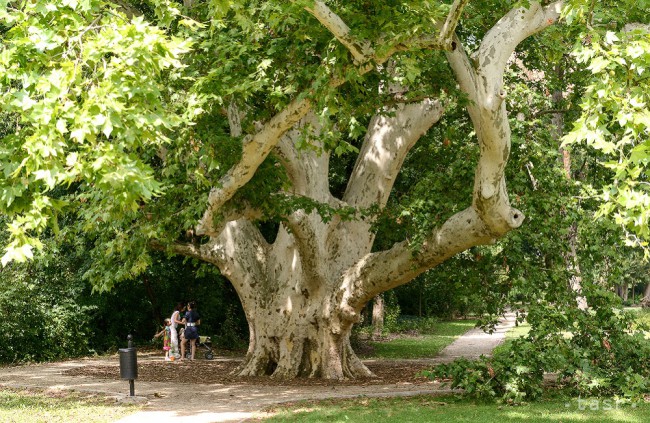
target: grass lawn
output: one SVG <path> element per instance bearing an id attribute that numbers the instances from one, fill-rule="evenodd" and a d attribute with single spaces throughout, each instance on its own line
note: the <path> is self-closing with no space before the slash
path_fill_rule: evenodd
<path id="1" fill-rule="evenodd" d="M 73 392 L 43 392 L 0 388 L 0 422 L 22 423 L 89 422 L 113 422 L 139 410 L 142 406 L 118 404 L 111 398 L 101 397 Z"/>
<path id="2" fill-rule="evenodd" d="M 516 326 L 509 330 L 505 333 L 505 338 L 506 340 L 511 339 L 513 339 L 521 337 L 526 336 L 530 330 L 530 325 L 526 322 L 522 322 L 524 323 L 520 323 Z"/>
<path id="3" fill-rule="evenodd" d="M 278 414 L 262 420 L 266 422 L 335 422 L 376 423 L 440 422 L 451 423 L 457 422 L 504 423 L 516 422 L 539 423 L 562 422 L 591 423 L 614 422 L 643 423 L 650 421 L 650 404 L 642 403 L 617 407 L 612 401 L 602 400 L 585 400 L 555 399 L 522 406 L 506 406 L 482 403 L 449 396 L 421 396 L 408 398 L 376 399 L 368 398 L 362 399 L 298 403 L 288 407 L 276 408 L 269 412 Z"/>
<path id="4" fill-rule="evenodd" d="M 376 358 L 399 359 L 428 358 L 434 357 L 445 347 L 451 343 L 457 338 L 476 325 L 476 320 L 455 320 L 457 321 L 442 322 L 436 323 L 434 327 L 424 335 L 420 335 L 416 337 L 410 337 L 406 336 L 384 342 L 370 342 L 374 352 L 363 358 Z"/>

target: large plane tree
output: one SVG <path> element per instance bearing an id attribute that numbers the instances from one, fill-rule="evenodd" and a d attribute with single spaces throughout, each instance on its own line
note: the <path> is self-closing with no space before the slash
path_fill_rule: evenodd
<path id="1" fill-rule="evenodd" d="M 349 63 L 359 75 L 383 68 L 375 86 L 363 82 L 364 88 L 382 93 L 392 103 L 379 107 L 369 120 L 356 162 L 341 196 L 336 198 L 329 188 L 330 152 L 321 140 L 325 131 L 345 130 L 342 124 L 329 126 L 321 122 L 317 98 L 299 94 L 269 120 L 257 122 L 256 131 L 244 136 L 242 157 L 209 193 L 206 211 L 197 228 L 197 235 L 210 237 L 202 244 L 174 244 L 173 251 L 214 263 L 236 288 L 249 322 L 250 342 L 247 357 L 239 373 L 243 375 L 271 374 L 280 377 L 304 376 L 334 378 L 369 376 L 369 371 L 353 352 L 349 339 L 352 326 L 358 320 L 361 309 L 376 295 L 407 282 L 459 252 L 476 245 L 491 243 L 523 223 L 524 214 L 510 206 L 504 174 L 510 148 L 510 132 L 505 102 L 507 91 L 503 84 L 503 72 L 519 42 L 559 19 L 560 3 L 514 8 L 496 22 L 470 56 L 455 32 L 466 2 L 456 1 L 447 13 L 409 37 L 394 41 L 360 39 L 339 14 L 322 2 L 311 2 L 302 13 L 314 16 L 350 53 Z M 443 50 L 467 103 L 481 153 L 477 165 L 472 198 L 464 210 L 454 214 L 430 232 L 416 253 L 405 239 L 382 251 L 373 251 L 372 222 L 361 211 L 384 207 L 408 152 L 443 115 L 448 99 L 441 98 L 441 89 L 418 86 L 418 81 L 396 81 L 402 69 L 400 58 L 411 51 L 426 49 Z M 348 218 L 336 213 L 326 219 L 317 209 L 290 210 L 283 216 L 277 236 L 269 243 L 253 222 L 263 214 L 255 206 L 236 201 L 234 197 L 272 152 L 288 177 L 287 193 L 325 205 L 332 210 L 353 208 L 358 213 Z M 233 137 L 245 133 L 239 120 L 249 118 L 246 103 L 230 105 L 230 130 Z M 424 99 L 399 101 L 401 96 L 407 98 L 410 84 L 423 94 Z M 346 79 L 333 77 L 323 83 L 345 90 Z M 299 148 L 302 137 L 307 138 L 312 147 Z"/>

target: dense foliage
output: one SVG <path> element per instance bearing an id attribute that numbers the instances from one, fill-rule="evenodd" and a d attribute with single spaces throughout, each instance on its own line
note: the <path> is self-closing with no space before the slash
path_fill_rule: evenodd
<path id="1" fill-rule="evenodd" d="M 531 307 L 526 318 L 532 329 L 526 336 L 512 340 L 496 350 L 493 357 L 484 357 L 475 361 L 464 359 L 436 367 L 433 371 L 425 373 L 432 378 L 451 379 L 451 386 L 464 389 L 469 395 L 481 398 L 517 403 L 539 399 L 543 392 L 544 374 L 554 375 L 556 385 L 572 395 L 588 397 L 595 396 L 613 396 L 624 400 L 635 400 L 644 395 L 650 387 L 650 369 L 647 358 L 650 353 L 650 346 L 641 327 L 634 323 L 634 313 L 624 312 L 619 308 L 620 300 L 611 294 L 596 290 L 588 294 L 587 298 L 593 308 L 585 312 L 570 304 L 575 299 L 567 298 L 569 304 L 543 303 Z"/>
<path id="2" fill-rule="evenodd" d="M 590 72 L 585 92 L 580 105 L 581 114 L 564 140 L 569 146 L 583 142 L 595 150 L 604 153 L 600 163 L 612 171 L 613 180 L 603 187 L 601 197 L 604 202 L 599 211 L 599 216 L 610 216 L 625 229 L 628 243 L 647 247 L 649 206 L 647 169 L 650 147 L 650 113 L 647 108 L 650 101 L 650 28 L 647 21 L 648 1 L 635 2 L 607 2 L 605 6 L 589 13 L 576 13 L 576 18 L 587 21 L 587 27 L 581 32 L 573 54 L 578 62 L 587 66 Z"/>
<path id="3" fill-rule="evenodd" d="M 171 114 L 169 105 L 172 95 L 164 83 L 180 77 L 173 71 L 183 68 L 178 57 L 189 49 L 190 41 L 170 37 L 139 15 L 130 20 L 112 5 L 98 0 L 80 2 L 63 0 L 52 2 L 30 1 L 0 3 L 0 29 L 2 44 L 0 52 L 0 75 L 2 110 L 5 123 L 0 154 L 3 177 L 0 183 L 0 211 L 14 218 L 8 229 L 10 237 L 3 265 L 13 260 L 22 261 L 33 256 L 33 248 L 42 246 L 37 236 L 47 227 L 57 230 L 57 217 L 65 207 L 88 205 L 84 213 L 78 214 L 80 231 L 139 211 L 141 204 L 160 194 L 162 186 L 154 177 L 150 166 L 152 149 L 159 148 L 169 141 L 168 130 L 180 124 L 183 116 Z M 56 188 L 74 185 L 76 189 L 63 195 Z"/>
<path id="4" fill-rule="evenodd" d="M 196 300 L 202 317 L 201 334 L 211 336 L 219 348 L 242 348 L 247 337 L 246 321 L 236 295 L 223 278 L 209 269 L 192 262 L 157 254 L 148 270 L 138 278 L 118 285 L 110 292 L 96 292 L 83 277 L 85 271 L 92 266 L 91 258 L 87 256 L 83 245 L 56 244 L 53 239 L 47 239 L 47 252 L 26 263 L 14 263 L 4 268 L 0 275 L 0 309 L 5 317 L 5 329 L 0 336 L 0 363 L 12 363 L 30 361 L 45 361 L 113 351 L 126 345 L 126 336 L 132 333 L 137 346 L 149 347 L 151 338 L 161 327 L 163 319 L 170 316 L 175 305 L 180 301 Z"/>

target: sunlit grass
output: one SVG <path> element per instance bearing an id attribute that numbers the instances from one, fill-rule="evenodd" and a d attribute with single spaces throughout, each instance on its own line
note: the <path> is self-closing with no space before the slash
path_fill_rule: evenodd
<path id="1" fill-rule="evenodd" d="M 505 338 L 508 339 L 515 339 L 517 338 L 526 336 L 529 332 L 531 328 L 529 323 L 528 325 L 528 323 L 526 322 L 520 323 L 516 326 L 509 330 L 505 333 Z"/>
<path id="2" fill-rule="evenodd" d="M 372 342 L 373 352 L 368 358 L 409 359 L 420 358 L 431 358 L 435 356 L 445 347 L 450 344 L 457 338 L 476 325 L 476 320 L 460 320 L 462 321 L 439 322 L 431 332 L 424 335 L 413 337 L 406 336 L 384 342 Z"/>
<path id="3" fill-rule="evenodd" d="M 634 313 L 634 320 L 636 323 L 635 327 L 643 326 L 650 327 L 650 309 L 646 308 L 633 307 L 629 307 L 624 310 Z M 648 332 L 646 332 L 646 339 L 648 336 Z"/>
<path id="4" fill-rule="evenodd" d="M 634 329 L 638 330 L 638 328 L 643 326 L 647 328 L 650 327 L 650 309 L 646 308 L 641 308 L 635 307 L 633 308 L 625 308 L 625 312 L 626 311 L 634 313 L 634 318 L 635 322 Z M 650 331 L 645 331 L 645 335 L 646 339 L 650 339 Z"/>
<path id="5" fill-rule="evenodd" d="M 269 411 L 275 415 L 263 421 L 272 422 L 342 422 L 375 423 L 379 421 L 383 423 L 424 422 L 470 422 L 493 423 L 525 422 L 529 423 L 572 422 L 589 423 L 612 422 L 641 423 L 647 422 L 650 417 L 650 405 L 645 403 L 617 406 L 613 401 L 587 400 L 554 399 L 528 405 L 510 406 L 483 403 L 452 397 L 419 396 L 409 398 L 338 400 L 297 404 L 276 408 Z"/>
<path id="6" fill-rule="evenodd" d="M 633 313 L 635 323 L 633 324 L 633 328 L 636 328 L 640 326 L 645 326 L 650 328 L 650 308 L 630 307 L 625 307 L 623 311 Z M 524 336 L 530 331 L 530 325 L 526 322 L 524 322 L 506 332 L 506 339 L 512 339 Z M 646 338 L 650 333 L 650 332 L 646 331 Z"/>
<path id="7" fill-rule="evenodd" d="M 113 422 L 139 410 L 142 406 L 117 404 L 114 399 L 71 392 L 41 392 L 0 388 L 0 422 L 23 423 L 88 422 L 94 423 L 105 422 Z"/>

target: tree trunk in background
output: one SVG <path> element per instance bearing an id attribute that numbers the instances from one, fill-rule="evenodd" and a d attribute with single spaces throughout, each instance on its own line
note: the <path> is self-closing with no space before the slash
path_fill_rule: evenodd
<path id="1" fill-rule="evenodd" d="M 646 285 L 646 287 L 644 291 L 644 295 L 640 303 L 642 307 L 647 308 L 645 307 L 650 307 L 650 283 Z"/>
<path id="2" fill-rule="evenodd" d="M 589 307 L 586 299 L 582 293 L 582 282 L 581 273 L 577 251 L 578 238 L 577 233 L 578 232 L 577 223 L 574 222 L 569 229 L 569 238 L 570 250 L 565 259 L 567 265 L 567 269 L 569 273 L 569 287 L 574 292 L 577 304 L 579 309 L 585 310 Z"/>
<path id="3" fill-rule="evenodd" d="M 374 298 L 372 315 L 373 335 L 373 339 L 377 340 L 381 338 L 383 330 L 384 324 L 384 316 L 385 312 L 383 295 L 379 295 Z"/>
<path id="4" fill-rule="evenodd" d="M 565 255 L 565 260 L 566 266 L 569 276 L 569 288 L 574 292 L 577 304 L 579 309 L 584 310 L 588 308 L 587 300 L 582 294 L 582 282 L 581 273 L 577 251 L 578 241 L 578 227 L 576 222 L 573 222 L 570 227 L 568 236 L 569 250 Z M 552 115 L 551 136 L 560 143 L 564 132 L 564 115 L 561 111 Z M 568 180 L 572 180 L 571 167 L 571 156 L 569 151 L 560 147 L 559 152 L 565 176 Z M 563 95 L 562 90 L 556 90 L 552 96 L 552 102 L 555 110 L 561 110 Z M 563 63 L 559 63 L 556 69 L 559 82 L 564 80 L 564 72 Z"/>
<path id="5" fill-rule="evenodd" d="M 151 285 L 147 276 L 145 274 L 142 278 L 146 293 L 148 298 L 151 303 L 152 307 L 152 317 L 156 323 L 157 326 L 163 324 L 164 317 L 154 290 Z M 169 314 L 171 317 L 171 310 Z"/>
<path id="6" fill-rule="evenodd" d="M 628 299 L 628 295 L 629 287 L 627 281 L 626 283 L 617 285 L 617 293 L 619 296 L 623 301 L 627 301 Z"/>

